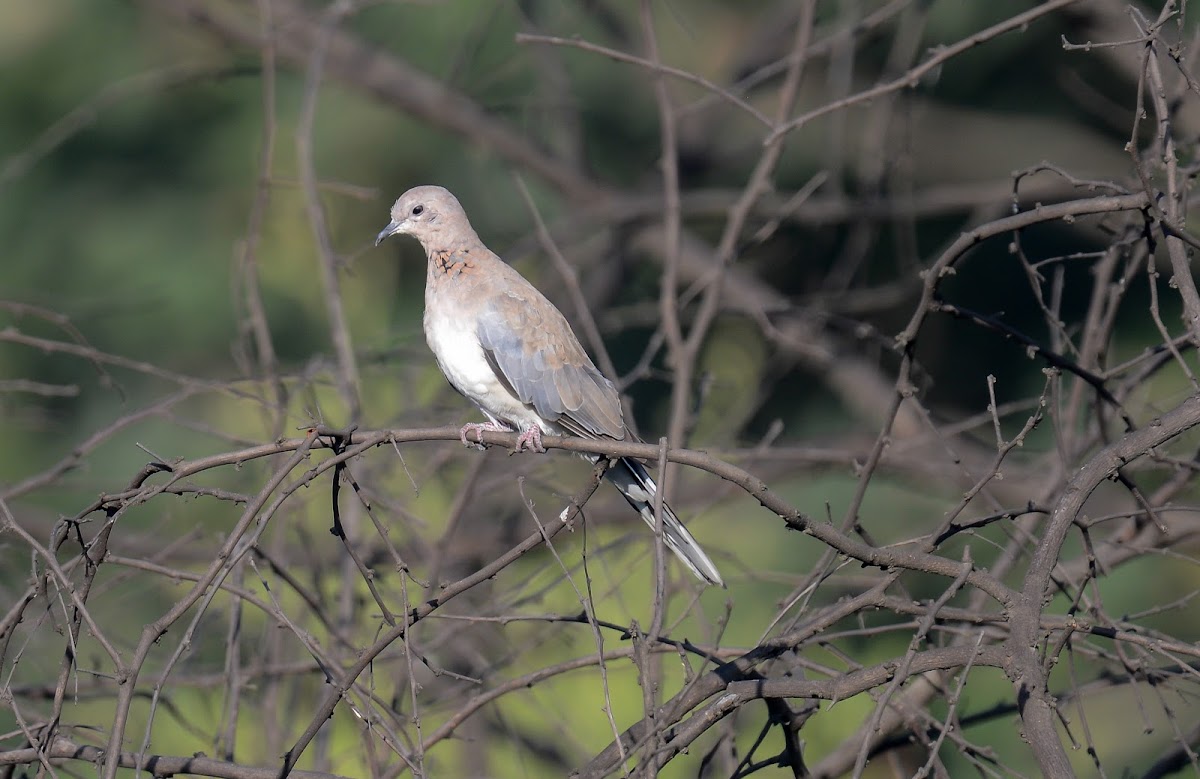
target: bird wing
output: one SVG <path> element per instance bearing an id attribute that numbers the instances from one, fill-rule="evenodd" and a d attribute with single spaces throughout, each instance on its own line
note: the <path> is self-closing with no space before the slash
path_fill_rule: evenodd
<path id="1" fill-rule="evenodd" d="M 563 316 L 544 296 L 513 271 L 514 280 L 506 290 L 492 297 L 483 305 L 477 321 L 476 333 L 488 362 L 509 391 L 548 422 L 556 423 L 573 434 L 584 437 L 626 438 L 618 392 L 614 385 L 597 370 Z"/>

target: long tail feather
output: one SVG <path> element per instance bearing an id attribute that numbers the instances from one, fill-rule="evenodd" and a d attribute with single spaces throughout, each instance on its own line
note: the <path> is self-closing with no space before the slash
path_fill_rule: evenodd
<path id="1" fill-rule="evenodd" d="M 629 458 L 622 458 L 614 463 L 606 473 L 606 478 L 619 490 L 629 503 L 653 530 L 656 526 L 654 504 L 657 485 L 642 464 Z M 695 575 L 707 583 L 724 587 L 724 583 L 715 565 L 671 509 L 663 502 L 663 541 Z"/>

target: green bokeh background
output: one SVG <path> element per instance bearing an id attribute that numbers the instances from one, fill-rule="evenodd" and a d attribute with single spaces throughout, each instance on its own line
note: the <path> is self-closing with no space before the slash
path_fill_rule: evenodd
<path id="1" fill-rule="evenodd" d="M 221 40 L 153 2 L 8 1 L 0 11 L 0 298 L 63 314 L 94 349 L 207 382 L 236 382 L 235 391 L 206 389 L 107 438 L 53 484 L 22 496 L 11 509 L 44 542 L 55 521 L 124 486 L 149 458 L 196 458 L 280 434 L 255 398 L 265 396 L 237 326 L 243 314 L 235 273 L 262 167 L 265 84 L 259 52 Z M 371 247 L 394 196 L 415 183 L 440 183 L 458 194 L 480 235 L 568 310 L 561 280 L 540 250 L 508 162 L 483 145 L 409 115 L 339 79 L 322 83 L 313 137 L 314 160 L 362 378 L 363 418 L 352 421 L 332 381 L 333 351 L 295 143 L 304 90 L 304 68 L 282 61 L 277 72 L 272 187 L 256 249 L 262 296 L 280 363 L 292 386 L 284 436 L 311 424 L 422 427 L 468 421 L 471 413 L 440 377 L 420 333 L 424 259 L 412 241 Z M 343 27 L 464 94 L 515 130 L 561 154 L 563 94 L 578 108 L 584 172 L 604 186 L 646 194 L 658 190 L 660 139 L 651 81 L 643 70 L 589 52 L 514 44 L 514 34 L 535 30 L 643 53 L 637 10 L 624 3 L 417 2 L 364 5 Z M 910 132 L 904 182 L 913 188 L 1008 186 L 1011 171 L 1048 160 L 1081 176 L 1129 180 L 1128 138 L 1135 85 L 1100 57 L 1064 51 L 1059 38 L 1093 33 L 1088 14 L 1077 8 L 967 51 L 905 95 L 896 132 Z M 718 451 L 753 445 L 779 422 L 781 446 L 830 446 L 865 452 L 876 432 L 805 366 L 779 357 L 749 317 L 720 316 L 700 356 L 709 386 L 689 445 Z M 671 635 L 714 642 L 727 600 L 736 604 L 720 637 L 723 646 L 752 647 L 822 551 L 732 492 L 713 492 L 710 478 L 686 471 L 676 489 L 692 529 L 729 575 L 731 592 L 706 590 Z M 116 420 L 178 392 L 179 383 L 22 344 L 0 342 L 0 376 L 79 388 L 72 398 L 1 392 L 0 487 L 39 474 Z M 600 679 L 589 667 L 503 698 L 466 737 L 439 745 L 428 757 L 429 776 L 556 776 L 612 741 Z M 507 470 L 519 469 L 544 513 L 586 480 L 587 465 L 557 455 L 549 465 L 430 446 L 367 455 L 374 488 L 410 513 L 395 533 L 439 535 L 473 457 L 485 457 L 496 486 L 467 511 L 462 536 L 532 529 Z M 663 61 L 725 84 L 783 52 L 771 25 L 788 3 L 715 1 L 655 5 Z M 945 419 L 980 413 L 987 404 L 985 375 L 996 375 L 1000 401 L 1036 396 L 1045 378 L 1023 351 L 951 320 L 933 320 L 923 336 L 924 398 Z M 819 282 L 853 237 L 854 220 L 808 216 L 802 211 L 765 244 L 747 243 L 737 262 L 801 305 L 820 298 Z M 633 368 L 650 338 L 660 267 L 630 249 L 614 282 L 611 251 L 578 271 L 620 372 Z M 201 571 L 241 509 L 204 498 L 160 500 L 125 513 L 117 546 L 131 558 L 186 540 L 183 568 Z M 643 529 L 627 518 L 587 529 L 586 544 L 604 619 L 649 624 L 649 549 Z M 909 284 L 896 303 L 863 316 L 887 340 L 910 313 L 917 261 L 923 265 L 979 216 L 964 205 L 915 222 L 915 258 L 898 233 L 883 229 L 866 259 L 861 284 Z M 684 190 L 739 188 L 758 156 L 761 131 L 731 108 L 680 122 Z M 852 161 L 863 112 L 852 108 L 817 121 L 791 138 L 775 179 L 778 192 L 789 196 L 820 172 L 832 173 L 816 199 L 858 196 Z M 874 481 L 859 515 L 881 543 L 924 533 L 961 494 L 961 484 L 885 474 Z M 946 297 L 1044 337 L 1022 273 L 999 240 L 973 253 L 969 271 L 945 285 Z M 530 614 L 577 614 L 580 602 L 545 554 L 522 561 L 445 612 L 464 616 L 495 603 Z M 185 586 L 111 566 L 101 574 L 92 613 L 126 651 Z M 1129 689 L 1099 695 L 1088 724 L 1112 771 L 1145 769 L 1173 735 L 1159 707 L 1146 705 L 1146 735 L 1134 739 Z M 491 625 L 497 682 L 596 650 L 586 625 Z M 219 687 L 172 685 L 149 742 L 162 755 L 210 751 L 224 718 Z M 237 732 L 239 760 L 267 766 L 275 760 L 264 719 L 293 739 L 328 687 L 310 670 L 272 708 L 250 693 Z M 1113 572 L 1099 585 L 1110 613 L 1136 612 L 1196 590 L 1197 572 L 1185 561 L 1149 557 Z M 270 544 L 301 570 L 336 571 L 343 551 L 328 537 L 328 476 L 294 505 Z M 189 614 L 169 635 L 140 682 L 148 689 L 189 619 L 199 620 L 176 674 L 187 679 L 222 673 L 230 598 L 221 593 L 205 615 Z M 771 468 L 771 486 L 813 516 L 841 517 L 856 488 L 852 466 Z M 915 2 L 927 15 L 921 50 L 961 39 L 1032 3 Z M 0 685 L 53 683 L 61 663 L 60 609 L 43 612 Z M 350 776 L 367 776 L 358 720 L 342 706 L 322 743 L 301 762 Z M 858 728 L 875 704 L 860 696 L 823 707 L 801 733 L 812 763 Z M 649 377 L 629 389 L 642 435 L 653 441 L 666 428 L 671 375 L 660 357 Z M 1020 776 L 1036 774 L 1013 713 L 973 729 L 969 736 Z M 1095 232 L 1055 224 L 1026 232 L 1025 249 L 1038 258 L 1098 248 Z M 328 605 L 351 588 L 364 621 L 348 631 L 366 646 L 379 624 L 361 582 L 314 574 L 300 577 Z M 903 653 L 907 632 L 831 638 L 830 646 L 866 666 Z M 1140 278 L 1112 354 L 1131 355 L 1157 341 Z M 28 585 L 30 553 L 21 541 L 0 533 L 0 609 Z M 634 665 L 620 658 L 609 666 L 614 719 L 622 729 L 642 715 Z M 104 729 L 113 702 L 83 673 L 68 708 L 71 725 Z M 1012 686 L 998 670 L 974 670 L 959 710 L 974 712 L 1011 700 Z M 860 44 L 854 79 L 861 88 L 878 80 L 895 28 L 887 26 Z M 425 673 L 422 732 L 435 729 L 463 690 Z M 518 170 L 552 228 L 580 209 L 549 183 Z M 253 608 L 244 612 L 244 662 L 289 634 Z M 270 474 L 270 462 L 198 477 L 197 482 L 253 494 Z M 1165 371 L 1147 385 L 1143 421 L 1189 391 L 1181 372 Z M 379 694 L 411 713 L 410 690 L 391 687 L 407 664 L 396 649 L 374 671 Z M 27 335 L 70 342 L 61 328 L 35 315 L 6 311 L 0 322 Z M 1186 605 L 1145 623 L 1195 642 L 1200 613 Z M 813 63 L 799 101 L 809 108 L 827 99 L 828 60 Z M 434 619 L 425 651 L 454 666 L 456 634 Z M 1068 271 L 1064 311 L 1078 315 L 1088 301 L 1087 269 Z M 761 726 L 762 708 L 750 707 L 731 725 L 745 751 Z M 664 777 L 696 776 L 711 739 L 667 767 Z M 946 582 L 915 577 L 905 584 L 914 598 L 937 598 Z M 141 742 L 149 704 L 139 699 L 127 734 L 130 750 Z M 688 220 L 693 233 L 715 242 L 723 222 L 703 214 Z M 107 661 L 85 635 L 78 651 L 80 667 L 102 670 Z M 669 696 L 684 683 L 679 661 L 666 655 L 662 690 Z M 1023 462 L 1054 447 L 1048 423 L 1031 436 Z M 846 23 L 846 8 L 819 3 L 819 30 Z M 307 606 L 286 587 L 272 589 L 284 613 L 301 615 Z M 577 566 L 585 534 L 560 536 L 560 555 Z M 255 4 L 213 2 L 210 10 L 255 19 Z M 842 668 L 838 653 L 812 646 L 810 661 Z M 887 351 L 866 341 L 852 347 L 888 366 Z M 705 95 L 697 87 L 672 84 L 680 105 Z M 854 570 L 822 596 L 858 591 Z M 546 68 L 560 70 L 566 93 L 547 91 Z M 972 770 L 949 748 L 942 755 L 956 776 Z M 1195 720 L 1194 701 L 1172 703 L 1178 721 Z M 985 562 L 996 550 L 972 535 L 972 553 Z M 1102 85 L 1103 105 L 1087 96 L 1074 83 Z M 1164 322 L 1178 323 L 1176 301 L 1164 296 Z M 268 599 L 263 583 L 247 571 L 243 585 Z M 773 106 L 770 87 L 751 98 L 765 112 Z M 1093 766 L 1081 749 L 1072 755 L 1083 774 Z M 19 727 L 0 707 L 0 733 Z M 773 731 L 761 755 L 781 748 Z M 608 633 L 606 650 L 629 645 Z M 882 762 L 868 776 L 893 775 Z"/>

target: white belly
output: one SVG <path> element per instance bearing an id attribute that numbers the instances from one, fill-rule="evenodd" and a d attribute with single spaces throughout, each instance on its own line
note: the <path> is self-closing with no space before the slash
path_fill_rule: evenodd
<path id="1" fill-rule="evenodd" d="M 508 391 L 497 377 L 486 358 L 473 329 L 464 326 L 462 320 L 427 312 L 425 316 L 425 329 L 427 341 L 442 371 L 452 386 L 473 402 L 490 417 L 522 431 L 535 424 L 547 433 L 556 432 Z"/>

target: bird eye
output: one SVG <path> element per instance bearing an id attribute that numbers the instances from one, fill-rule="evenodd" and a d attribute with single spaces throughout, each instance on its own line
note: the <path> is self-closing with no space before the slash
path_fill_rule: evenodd
<path id="1" fill-rule="evenodd" d="M 422 214 L 424 210 L 423 205 L 417 205 L 412 208 L 411 214 L 414 216 L 418 216 Z"/>

